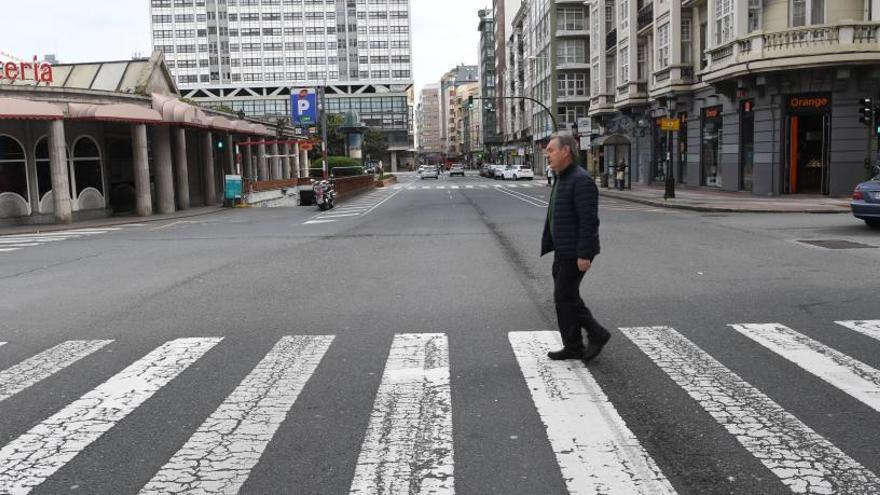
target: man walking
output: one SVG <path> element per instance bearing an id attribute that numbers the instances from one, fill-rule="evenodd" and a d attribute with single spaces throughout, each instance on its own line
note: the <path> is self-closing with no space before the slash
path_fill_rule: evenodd
<path id="1" fill-rule="evenodd" d="M 578 144 L 574 137 L 568 134 L 555 134 L 544 150 L 555 177 L 543 233 L 541 255 L 554 251 L 554 259 L 552 271 L 554 282 L 554 298 L 558 323 L 564 347 L 560 350 L 548 352 L 548 357 L 554 360 L 581 359 L 585 364 L 596 357 L 610 338 L 610 333 L 596 321 L 580 296 L 579 287 L 584 276 L 591 267 L 594 257 L 600 253 L 598 226 L 598 190 L 592 177 L 575 163 Z M 580 328 L 587 330 L 588 346 L 584 346 Z"/>

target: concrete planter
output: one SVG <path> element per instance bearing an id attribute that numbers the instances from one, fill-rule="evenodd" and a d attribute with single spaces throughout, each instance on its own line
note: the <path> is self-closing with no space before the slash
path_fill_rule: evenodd
<path id="1" fill-rule="evenodd" d="M 376 180 L 375 185 L 376 183 L 376 187 L 386 187 L 394 184 L 397 183 L 397 177 L 395 176 L 388 176 L 381 180 Z"/>

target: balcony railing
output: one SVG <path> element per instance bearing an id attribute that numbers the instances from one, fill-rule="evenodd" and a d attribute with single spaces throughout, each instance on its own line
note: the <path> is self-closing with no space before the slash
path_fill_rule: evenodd
<path id="1" fill-rule="evenodd" d="M 802 27 L 772 32 L 759 32 L 716 48 L 707 51 L 708 64 L 703 69 L 702 78 L 711 82 L 714 78 L 735 76 L 739 71 L 738 64 L 752 63 L 748 70 L 754 70 L 757 63 L 762 70 L 772 70 L 777 67 L 783 68 L 787 65 L 803 65 L 806 60 L 816 64 L 841 62 L 846 63 L 848 57 L 864 61 L 865 54 L 873 54 L 875 61 L 880 62 L 880 23 L 872 22 L 861 22 L 845 24 Z M 816 57 L 828 57 L 824 61 Z"/>
<path id="2" fill-rule="evenodd" d="M 617 44 L 617 32 L 615 28 L 607 33 L 606 38 L 606 51 L 615 48 Z"/>
<path id="3" fill-rule="evenodd" d="M 654 17 L 654 13 L 653 2 L 652 2 L 639 9 L 638 13 L 637 24 L 637 30 L 640 31 L 653 23 Z"/>

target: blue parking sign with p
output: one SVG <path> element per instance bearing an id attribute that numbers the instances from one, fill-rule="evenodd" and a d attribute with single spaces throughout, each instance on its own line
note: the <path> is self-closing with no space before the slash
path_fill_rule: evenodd
<path id="1" fill-rule="evenodd" d="M 314 88 L 305 88 L 295 90 L 291 92 L 291 105 L 292 115 L 291 117 L 293 125 L 314 125 L 317 121 L 317 96 Z"/>

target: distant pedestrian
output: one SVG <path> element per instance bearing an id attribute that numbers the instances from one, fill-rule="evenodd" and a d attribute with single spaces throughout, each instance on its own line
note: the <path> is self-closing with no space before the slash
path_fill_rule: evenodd
<path id="1" fill-rule="evenodd" d="M 593 259 L 600 253 L 598 206 L 598 189 L 593 179 L 586 170 L 575 163 L 578 143 L 570 134 L 555 134 L 544 150 L 556 179 L 551 194 L 542 240 L 541 256 L 554 251 L 552 271 L 554 282 L 554 299 L 559 327 L 564 347 L 560 350 L 548 352 L 548 357 L 554 360 L 581 359 L 585 364 L 599 355 L 611 335 L 593 316 L 580 296 L 579 287 L 586 273 L 592 267 Z M 588 344 L 584 345 L 581 328 L 587 330 Z"/>
<path id="2" fill-rule="evenodd" d="M 549 164 L 548 164 L 545 171 L 546 173 L 547 181 L 547 185 L 550 186 L 552 185 L 552 177 L 553 173 Z"/>
<path id="3" fill-rule="evenodd" d="M 623 191 L 625 184 L 625 166 L 622 162 L 618 166 L 616 176 L 616 181 L 617 189 Z"/>

